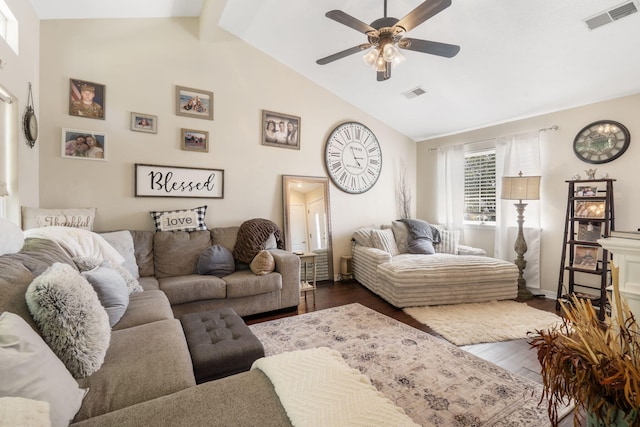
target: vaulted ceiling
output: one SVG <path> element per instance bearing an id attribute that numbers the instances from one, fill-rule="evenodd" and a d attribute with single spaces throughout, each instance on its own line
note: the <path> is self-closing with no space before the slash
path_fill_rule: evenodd
<path id="1" fill-rule="evenodd" d="M 376 73 L 365 65 L 360 52 L 325 65 L 317 65 L 316 60 L 368 41 L 364 34 L 324 16 L 327 11 L 338 9 L 368 24 L 384 16 L 383 0 L 227 0 L 218 25 L 229 32 L 414 140 L 423 140 L 542 114 L 640 92 L 640 13 L 633 13 L 591 30 L 583 21 L 630 2 L 629 8 L 640 9 L 639 0 L 620 1 L 616 0 L 452 0 L 452 5 L 406 34 L 410 37 L 458 45 L 462 48 L 454 58 L 448 58 L 403 50 L 406 60 L 392 69 L 392 78 L 382 82 L 376 81 Z M 41 19 L 188 16 L 198 16 L 208 10 L 202 3 L 216 0 L 49 0 L 30 0 Z M 421 4 L 422 0 L 388 0 L 387 15 L 400 19 Z M 423 95 L 409 99 L 402 94 L 417 88 L 424 90 Z"/>

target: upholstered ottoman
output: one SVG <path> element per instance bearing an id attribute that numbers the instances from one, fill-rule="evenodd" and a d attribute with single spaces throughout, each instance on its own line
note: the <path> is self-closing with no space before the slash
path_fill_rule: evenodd
<path id="1" fill-rule="evenodd" d="M 231 308 L 224 308 L 205 312 L 185 314 L 180 318 L 191 355 L 196 382 L 200 383 L 224 377 L 244 371 L 248 371 L 255 360 L 264 356 L 264 349 L 261 343 L 254 335 L 238 314 Z"/>

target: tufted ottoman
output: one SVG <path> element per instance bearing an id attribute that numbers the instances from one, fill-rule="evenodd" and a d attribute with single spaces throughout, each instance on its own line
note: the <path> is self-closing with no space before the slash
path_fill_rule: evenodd
<path id="1" fill-rule="evenodd" d="M 194 374 L 198 384 L 249 370 L 253 362 L 257 359 L 264 356 L 264 349 L 261 343 L 254 335 L 238 314 L 231 308 L 224 308 L 205 312 L 185 314 L 180 318 L 193 363 Z"/>

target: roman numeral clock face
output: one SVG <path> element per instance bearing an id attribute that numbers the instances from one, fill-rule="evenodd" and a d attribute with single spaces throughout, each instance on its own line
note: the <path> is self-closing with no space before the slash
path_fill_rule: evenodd
<path id="1" fill-rule="evenodd" d="M 609 162 L 621 156 L 628 148 L 630 141 L 630 134 L 627 128 L 623 125 L 614 121 L 607 120 L 592 123 L 581 130 L 574 139 L 573 149 L 576 156 L 587 163 L 596 164 L 600 164 Z"/>
<path id="2" fill-rule="evenodd" d="M 330 177 L 337 187 L 346 192 L 355 194 L 364 193 L 373 187 L 380 175 L 382 164 L 382 156 L 379 142 L 371 130 L 362 124 L 354 122 L 347 122 L 336 127 L 329 136 L 325 149 L 325 164 Z"/>

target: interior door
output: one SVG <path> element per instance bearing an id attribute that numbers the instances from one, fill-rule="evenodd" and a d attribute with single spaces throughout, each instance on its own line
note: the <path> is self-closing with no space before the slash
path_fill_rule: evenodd
<path id="1" fill-rule="evenodd" d="M 319 199 L 309 203 L 309 209 L 308 224 L 310 239 L 310 249 L 313 250 L 326 248 L 327 239 L 326 220 L 326 216 L 324 206 L 324 199 Z"/>
<path id="2" fill-rule="evenodd" d="M 291 225 L 291 234 L 292 252 L 301 252 L 308 251 L 306 227 L 305 209 L 303 204 L 294 203 L 290 205 Z"/>

